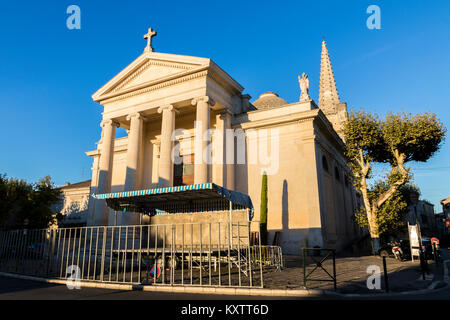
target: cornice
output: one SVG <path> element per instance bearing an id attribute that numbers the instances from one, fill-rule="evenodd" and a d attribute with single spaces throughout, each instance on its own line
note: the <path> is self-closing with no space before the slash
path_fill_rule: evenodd
<path id="1" fill-rule="evenodd" d="M 129 83 L 143 73 L 148 67 L 152 65 L 159 66 L 174 68 L 187 70 L 192 69 L 192 66 L 185 65 L 177 63 L 171 62 L 156 61 L 150 59 L 141 66 L 133 73 L 122 81 L 117 87 L 113 88 L 110 92 L 118 92 Z"/>
<path id="2" fill-rule="evenodd" d="M 206 67 L 200 70 L 196 70 L 191 74 L 186 75 L 182 77 L 179 77 L 179 74 L 173 76 L 167 79 L 154 80 L 134 88 L 127 89 L 126 91 L 107 96 L 97 102 L 109 103 L 122 100 L 128 98 L 160 89 L 166 87 L 189 81 L 197 78 L 206 77 L 207 73 Z"/>
<path id="3" fill-rule="evenodd" d="M 245 129 L 265 127 L 272 126 L 270 127 L 282 125 L 288 123 L 300 123 L 314 120 L 317 116 L 317 111 L 313 110 L 313 112 L 309 111 L 305 112 L 307 114 L 292 114 L 264 119 L 260 120 L 246 122 L 240 123 L 236 123 L 231 126 L 234 128 L 239 128 Z"/>

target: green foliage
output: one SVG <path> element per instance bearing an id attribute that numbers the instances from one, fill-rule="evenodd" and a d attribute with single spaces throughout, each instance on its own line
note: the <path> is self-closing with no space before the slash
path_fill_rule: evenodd
<path id="1" fill-rule="evenodd" d="M 25 219 L 29 219 L 28 228 L 32 229 L 39 228 L 46 228 L 51 225 L 56 214 L 51 210 L 51 206 L 60 200 L 61 196 L 61 191 L 55 188 L 51 181 L 51 177 L 47 176 L 35 183 L 30 184 L 23 180 L 11 178 L 7 179 L 5 175 L 0 175 L 0 228 L 5 228 L 12 229 L 23 228 Z"/>
<path id="2" fill-rule="evenodd" d="M 363 111 L 353 111 L 350 113 L 348 121 L 344 124 L 344 132 L 346 144 L 346 154 L 349 159 L 359 159 L 361 150 L 365 159 L 370 161 L 385 162 L 388 156 L 386 143 L 385 143 L 382 130 L 380 124 L 380 120 L 377 114 L 373 114 Z"/>
<path id="3" fill-rule="evenodd" d="M 435 114 L 429 113 L 418 114 L 414 116 L 408 113 L 396 114 L 390 113 L 382 120 L 378 115 L 363 111 L 351 112 L 348 120 L 344 126 L 344 131 L 346 147 L 346 154 L 351 168 L 355 187 L 362 192 L 366 207 L 358 209 L 354 215 L 355 221 L 361 226 L 369 226 L 371 230 L 371 235 L 374 236 L 402 227 L 402 216 L 413 194 L 418 197 L 418 188 L 412 185 L 405 185 L 411 178 L 408 168 L 404 168 L 404 164 L 410 161 L 426 162 L 439 149 L 446 136 L 446 129 Z M 367 180 L 371 178 L 374 163 L 390 163 L 391 169 L 384 179 L 379 180 L 373 187 L 368 187 Z"/>
<path id="4" fill-rule="evenodd" d="M 425 162 L 439 149 L 446 136 L 446 129 L 435 114 L 429 113 L 418 114 L 414 116 L 408 113 L 397 114 L 389 113 L 382 121 L 377 114 L 372 114 L 363 110 L 351 112 L 348 120 L 344 126 L 344 132 L 346 144 L 346 154 L 348 158 L 354 166 L 358 167 L 356 160 L 360 158 L 360 149 L 366 161 L 374 162 L 395 164 L 394 155 L 395 150 L 405 155 L 404 162 L 413 161 Z"/>
<path id="5" fill-rule="evenodd" d="M 378 209 L 376 218 L 377 228 L 377 233 L 381 236 L 387 233 L 394 232 L 405 227 L 406 225 L 407 208 L 410 203 L 409 198 L 409 191 L 411 187 L 408 183 L 400 188 Z M 362 207 L 357 209 L 353 217 L 356 223 L 361 227 L 367 227 L 368 225 L 367 213 L 364 207 Z M 376 183 L 373 189 L 371 189 L 369 194 L 371 198 L 376 198 L 384 192 L 388 191 L 389 184 L 381 180 Z"/>
<path id="6" fill-rule="evenodd" d="M 267 227 L 268 197 L 267 175 L 264 171 L 262 178 L 261 198 L 260 213 L 260 223 L 261 241 L 263 245 L 267 244 Z"/>
<path id="7" fill-rule="evenodd" d="M 386 145 L 391 153 L 396 149 L 401 154 L 405 154 L 405 162 L 412 161 L 425 162 L 439 149 L 446 135 L 446 130 L 444 126 L 436 116 L 435 114 L 428 113 L 418 114 L 414 116 L 408 113 L 404 112 L 401 114 L 395 114 L 389 113 L 380 125 Z M 393 159 L 390 161 L 394 163 Z"/>

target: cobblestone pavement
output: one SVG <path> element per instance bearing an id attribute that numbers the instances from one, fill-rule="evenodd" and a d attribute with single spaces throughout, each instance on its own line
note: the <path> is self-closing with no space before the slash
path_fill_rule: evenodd
<path id="1" fill-rule="evenodd" d="M 381 256 L 371 256 L 353 257 L 336 257 L 336 270 L 337 288 L 339 292 L 346 293 L 365 293 L 384 292 L 385 285 L 383 273 L 383 264 Z M 442 268 L 436 268 L 433 262 L 429 260 L 429 275 L 426 275 L 426 280 L 423 280 L 418 261 L 406 261 L 400 262 L 393 258 L 387 258 L 386 261 L 388 276 L 389 288 L 390 292 L 396 292 L 425 289 L 434 281 L 442 278 Z M 304 288 L 304 272 L 302 258 L 298 256 L 285 256 L 285 268 L 281 271 L 266 271 L 264 274 L 264 287 L 275 289 L 300 289 Z M 369 290 L 367 286 L 367 279 L 372 274 L 367 272 L 368 266 L 377 266 L 381 272 L 380 285 L 381 283 L 381 290 Z M 323 262 L 323 267 L 328 271 L 329 275 L 319 267 L 311 274 L 310 278 L 316 280 L 323 279 L 327 279 L 331 280 L 330 275 L 333 275 L 333 266 L 332 259 L 328 259 Z M 327 282 L 323 281 L 307 281 L 307 288 L 312 289 L 321 289 L 334 290 L 334 285 L 332 281 Z M 307 260 L 306 274 L 309 274 L 316 266 L 310 256 Z M 314 257 L 315 260 L 320 261 L 322 257 Z"/>

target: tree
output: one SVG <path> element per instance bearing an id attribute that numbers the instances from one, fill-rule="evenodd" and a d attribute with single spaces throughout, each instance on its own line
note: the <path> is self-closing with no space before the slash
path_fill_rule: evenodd
<path id="1" fill-rule="evenodd" d="M 5 175 L 0 175 L 0 227 L 11 229 L 16 229 L 23 228 L 25 219 L 29 220 L 28 228 L 34 229 L 39 228 L 46 228 L 50 226 L 54 220 L 56 213 L 52 211 L 52 205 L 61 200 L 61 191 L 53 186 L 50 176 L 47 176 L 35 183 L 27 183 L 26 181 L 12 178 L 7 179 Z"/>
<path id="2" fill-rule="evenodd" d="M 356 188 L 361 191 L 364 203 L 364 208 L 359 208 L 359 213 L 364 212 L 367 218 L 367 222 L 372 240 L 374 252 L 379 250 L 379 238 L 383 223 L 380 219 L 384 210 L 391 205 L 398 195 L 398 191 L 411 177 L 409 168 L 404 166 L 408 162 L 413 161 L 426 162 L 440 147 L 445 138 L 446 130 L 435 114 L 428 113 L 418 114 L 414 116 L 408 113 L 397 114 L 389 113 L 381 120 L 377 114 L 373 114 L 363 111 L 351 112 L 348 120 L 344 126 L 344 131 L 346 147 L 346 155 L 353 173 L 353 179 Z M 371 172 L 375 163 L 386 163 L 390 164 L 391 169 L 383 181 L 379 181 L 373 188 L 369 188 L 368 181 L 371 177 Z"/>
<path id="3" fill-rule="evenodd" d="M 268 210 L 267 206 L 268 202 L 268 196 L 267 189 L 268 191 L 267 182 L 267 176 L 266 172 L 264 172 L 262 178 L 261 198 L 260 213 L 260 232 L 262 245 L 266 245 L 267 243 L 267 214 Z"/>
<path id="4" fill-rule="evenodd" d="M 376 221 L 380 238 L 386 235 L 392 234 L 405 228 L 407 224 L 406 225 L 408 211 L 408 207 L 412 202 L 412 194 L 414 193 L 418 199 L 420 192 L 418 187 L 410 183 L 407 183 L 402 186 L 379 208 Z M 390 185 L 384 180 L 378 180 L 371 189 L 370 196 L 372 200 L 378 197 L 382 193 L 387 191 Z M 367 214 L 363 206 L 356 211 L 353 217 L 360 227 L 369 227 L 368 223 Z"/>

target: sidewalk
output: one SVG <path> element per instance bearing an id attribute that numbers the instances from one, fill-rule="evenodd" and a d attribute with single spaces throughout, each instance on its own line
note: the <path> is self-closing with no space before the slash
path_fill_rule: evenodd
<path id="1" fill-rule="evenodd" d="M 371 256 L 349 257 L 336 257 L 336 266 L 337 291 L 341 293 L 369 293 L 384 292 L 385 284 L 383 273 L 383 264 L 381 256 Z M 428 261 L 429 269 L 429 275 L 426 275 L 426 280 L 423 280 L 419 262 L 406 261 L 400 262 L 393 258 L 386 258 L 389 287 L 390 292 L 401 292 L 427 289 L 434 282 L 439 281 L 443 281 L 443 269 L 442 265 L 436 266 L 433 261 Z M 264 287 L 270 289 L 304 289 L 304 284 L 303 277 L 304 273 L 302 257 L 298 256 L 285 256 L 285 264 L 286 268 L 281 271 L 268 271 L 264 273 Z M 381 286 L 381 290 L 369 290 L 367 286 L 367 279 L 372 273 L 367 272 L 368 266 L 378 266 L 381 273 L 380 282 Z M 316 281 L 307 281 L 307 289 L 334 290 L 334 285 L 332 281 L 328 282 Z M 332 279 L 321 268 L 317 268 L 309 278 L 316 279 Z M 328 259 L 323 263 L 323 267 L 333 276 L 332 259 Z M 308 265 L 306 269 L 306 273 L 311 272 L 316 265 L 309 257 L 308 260 Z M 322 257 L 314 257 L 316 260 L 320 261 Z"/>

